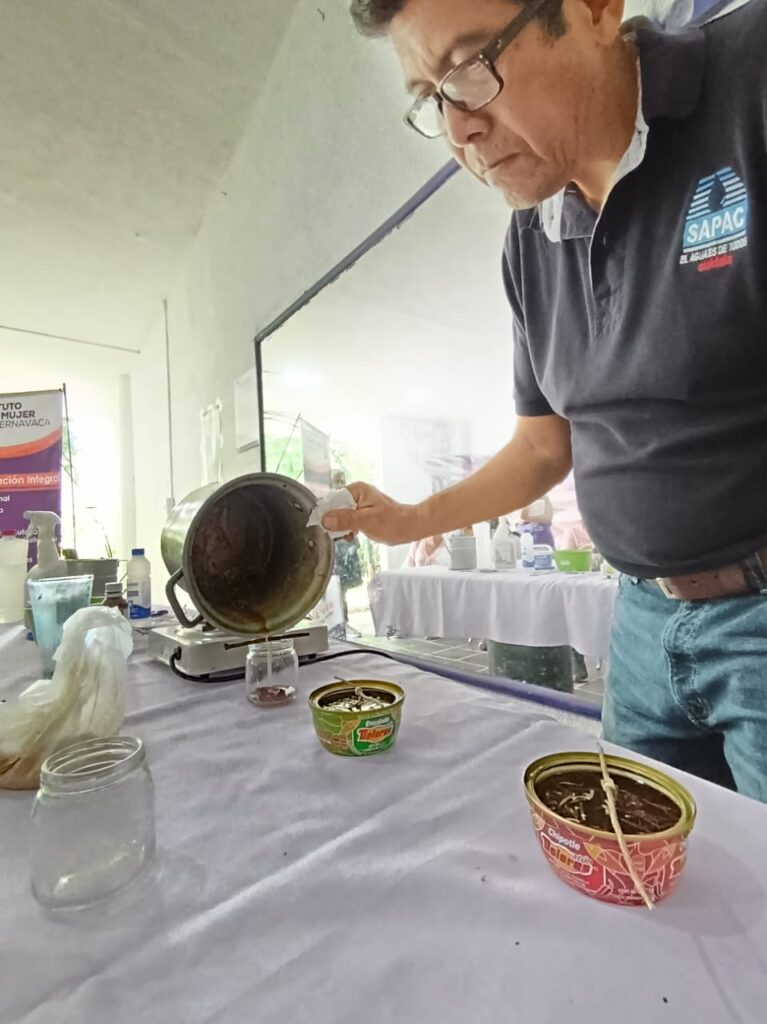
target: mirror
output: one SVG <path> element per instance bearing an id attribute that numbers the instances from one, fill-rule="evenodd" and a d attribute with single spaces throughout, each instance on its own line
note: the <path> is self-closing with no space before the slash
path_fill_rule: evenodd
<path id="1" fill-rule="evenodd" d="M 401 501 L 414 503 L 464 478 L 491 457 L 511 437 L 515 422 L 512 391 L 512 322 L 501 279 L 500 257 L 509 214 L 502 199 L 461 172 L 450 178 L 416 213 L 268 337 L 261 346 L 266 469 L 301 480 L 319 495 L 357 480 L 369 481 Z M 568 650 L 508 650 L 506 643 L 487 643 L 488 634 L 501 625 L 453 614 L 440 623 L 425 608 L 449 597 L 458 575 L 447 581 L 452 549 L 462 538 L 431 538 L 420 544 L 384 547 L 362 537 L 336 544 L 336 572 L 342 596 L 341 616 L 349 639 L 420 659 L 461 674 L 501 674 L 517 679 L 526 677 L 600 701 L 602 677 L 597 657 L 585 662 Z M 572 535 L 581 528 L 571 484 L 556 506 Z M 546 511 L 529 509 L 532 519 L 546 520 Z M 483 536 L 489 550 L 491 529 L 485 525 Z"/>

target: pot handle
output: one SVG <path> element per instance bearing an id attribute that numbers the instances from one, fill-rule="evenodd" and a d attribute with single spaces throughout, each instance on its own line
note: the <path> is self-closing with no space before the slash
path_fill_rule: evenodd
<path id="1" fill-rule="evenodd" d="M 181 624 L 188 628 L 192 628 L 203 621 L 203 616 L 198 613 L 197 617 L 191 620 L 186 616 L 176 595 L 175 588 L 183 577 L 183 568 L 179 568 L 169 579 L 165 589 L 166 595 L 172 610 Z"/>

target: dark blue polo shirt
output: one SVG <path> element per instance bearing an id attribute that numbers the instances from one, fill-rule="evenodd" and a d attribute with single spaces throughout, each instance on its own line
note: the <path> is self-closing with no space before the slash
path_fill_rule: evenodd
<path id="1" fill-rule="evenodd" d="M 515 400 L 520 416 L 558 414 L 570 421 L 577 496 L 584 520 L 597 548 L 620 570 L 643 577 L 675 575 L 718 567 L 739 559 L 767 540 L 767 0 L 752 2 L 706 26 L 670 36 L 645 24 L 637 29 L 646 147 L 641 163 L 615 184 L 599 217 L 573 189 L 564 194 L 560 242 L 548 239 L 538 209 L 513 214 L 503 259 L 504 281 L 515 319 Z"/>

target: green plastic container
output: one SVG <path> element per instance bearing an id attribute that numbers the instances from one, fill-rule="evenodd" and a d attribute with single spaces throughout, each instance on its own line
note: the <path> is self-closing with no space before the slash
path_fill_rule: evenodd
<path id="1" fill-rule="evenodd" d="M 590 572 L 591 568 L 591 550 L 586 549 L 584 550 L 556 550 L 554 553 L 555 562 L 558 569 L 563 572 L 570 573 Z"/>

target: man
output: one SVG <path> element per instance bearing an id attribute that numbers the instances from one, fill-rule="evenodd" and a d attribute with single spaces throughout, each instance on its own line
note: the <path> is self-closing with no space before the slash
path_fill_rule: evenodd
<path id="1" fill-rule="evenodd" d="M 514 209 L 503 256 L 503 278 L 515 321 L 515 398 L 519 421 L 511 442 L 475 475 L 415 506 L 404 506 L 364 484 L 351 486 L 358 511 L 334 514 L 332 528 L 361 530 L 382 543 L 401 543 L 523 508 L 573 472 L 585 523 L 598 549 L 623 573 L 614 627 L 604 731 L 607 738 L 767 801 L 767 272 L 767 0 L 755 0 L 704 27 L 666 36 L 646 23 L 621 30 L 623 0 L 354 0 L 351 12 L 363 33 L 389 35 L 413 98 L 407 122 L 428 138 L 444 135 L 455 157 L 482 182 L 502 191 Z"/>

